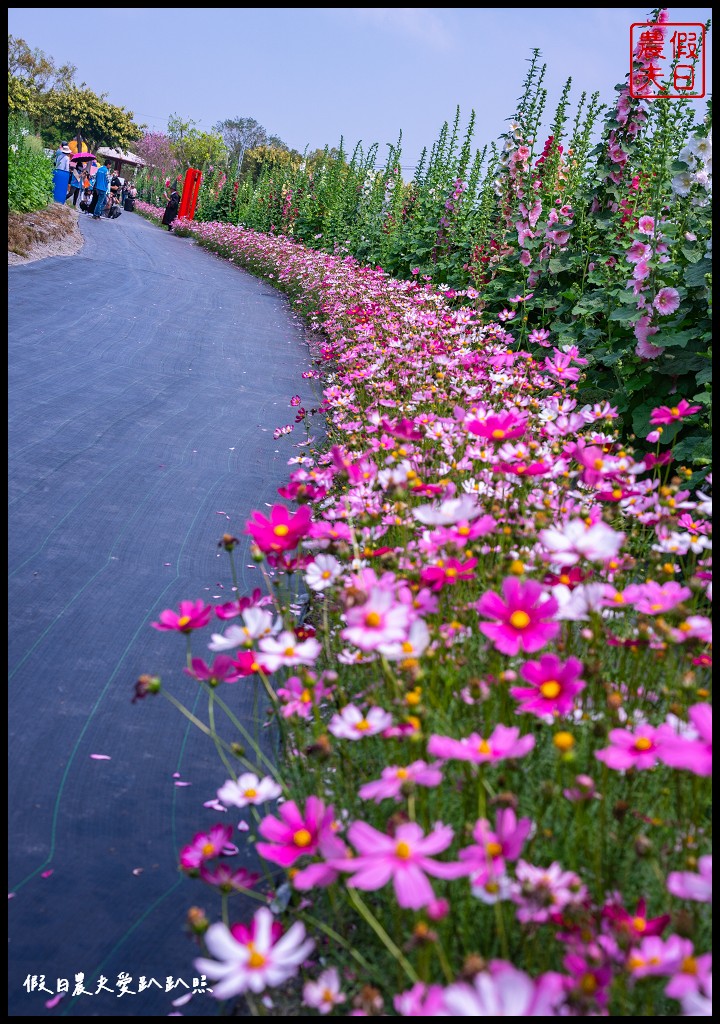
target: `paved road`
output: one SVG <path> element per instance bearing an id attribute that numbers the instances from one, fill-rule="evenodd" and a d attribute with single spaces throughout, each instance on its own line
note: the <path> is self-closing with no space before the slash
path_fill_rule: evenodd
<path id="1" fill-rule="evenodd" d="M 177 852 L 200 828 L 239 820 L 202 807 L 226 777 L 210 741 L 188 726 L 161 696 L 131 705 L 134 681 L 144 672 L 159 674 L 173 692 L 192 705 L 197 689 L 184 674 L 185 639 L 150 628 L 160 611 L 188 598 L 217 603 L 231 598 L 229 563 L 216 544 L 225 531 L 241 534 L 250 512 L 278 500 L 275 488 L 287 479 L 292 438 L 273 439 L 273 428 L 294 420 L 288 399 L 298 393 L 306 406 L 318 403 L 302 373 L 311 363 L 306 333 L 283 295 L 239 269 L 131 213 L 113 222 L 80 217 L 85 244 L 80 254 L 9 268 L 9 822 L 10 1014 L 48 1016 L 166 1016 L 183 985 L 166 995 L 167 977 L 192 983 L 195 946 L 182 929 L 187 908 L 197 904 L 217 916 L 214 892 L 177 872 Z M 251 723 L 252 691 L 241 683 L 222 691 L 240 717 Z M 43 976 L 49 992 L 57 992 L 57 978 L 69 979 L 70 995 L 48 1009 L 50 993 L 23 988 L 27 976 Z M 237 552 L 244 593 L 261 582 L 244 540 Z M 214 1015 L 218 1005 L 206 995 L 181 1008 L 183 1015 Z M 133 976 L 132 995 L 118 996 L 117 979 L 121 971 Z M 71 997 L 77 973 L 92 994 Z M 139 993 L 139 976 L 161 982 Z M 102 975 L 111 991 L 95 993 Z M 193 653 L 211 656 L 200 642 Z"/>

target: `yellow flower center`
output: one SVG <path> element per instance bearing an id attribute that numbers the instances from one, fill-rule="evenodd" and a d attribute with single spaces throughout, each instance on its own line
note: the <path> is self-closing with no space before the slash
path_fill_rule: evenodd
<path id="1" fill-rule="evenodd" d="M 311 695 L 309 689 L 304 689 L 300 696 L 300 701 L 306 704 L 311 702 Z"/>
<path id="2" fill-rule="evenodd" d="M 569 585 L 571 582 L 571 578 L 566 574 L 562 574 L 559 578 L 560 583 L 564 584 L 565 585 Z"/>
<path id="3" fill-rule="evenodd" d="M 409 774 L 407 770 L 403 768 L 399 768 L 396 773 L 396 778 L 403 780 L 408 778 Z"/>
<path id="4" fill-rule="evenodd" d="M 697 972 L 697 962 L 693 956 L 689 956 L 683 959 L 680 969 L 683 973 L 695 975 Z"/>
<path id="5" fill-rule="evenodd" d="M 248 799 L 254 799 L 257 795 L 257 790 L 251 787 L 244 791 L 244 797 Z"/>
<path id="6" fill-rule="evenodd" d="M 250 955 L 247 966 L 253 969 L 257 969 L 261 968 L 266 964 L 267 960 L 265 956 L 256 950 L 253 943 L 249 943 L 248 948 L 250 951 Z"/>
<path id="7" fill-rule="evenodd" d="M 309 846 L 312 842 L 312 834 L 306 829 L 302 828 L 295 832 L 293 836 L 293 841 L 296 846 L 303 848 Z"/>
<path id="8" fill-rule="evenodd" d="M 498 843 L 494 841 L 486 843 L 486 850 L 489 856 L 494 858 L 500 856 L 502 852 L 502 846 Z"/>
<path id="9" fill-rule="evenodd" d="M 411 855 L 411 849 L 409 845 L 403 841 L 399 841 L 396 846 L 395 853 L 397 857 L 404 860 L 409 858 Z"/>
<path id="10" fill-rule="evenodd" d="M 215 847 L 213 843 L 209 842 L 203 844 L 201 851 L 204 856 L 211 856 L 215 851 Z"/>
<path id="11" fill-rule="evenodd" d="M 599 470 L 603 468 L 603 460 L 599 458 L 597 458 L 596 460 L 595 458 L 593 465 L 596 470 Z"/>
<path id="12" fill-rule="evenodd" d="M 365 619 L 365 626 L 372 628 L 377 628 L 381 623 L 381 616 L 376 611 L 371 611 L 366 614 Z"/>
<path id="13" fill-rule="evenodd" d="M 553 738 L 553 742 L 557 749 L 562 752 L 566 752 L 572 749 L 575 744 L 575 740 L 571 733 L 564 731 L 556 733 Z"/>
<path id="14" fill-rule="evenodd" d="M 462 536 L 468 536 L 470 532 L 470 527 L 466 526 L 461 526 L 457 528 L 457 533 Z"/>
<path id="15" fill-rule="evenodd" d="M 191 620 L 189 616 L 183 616 L 178 619 L 178 626 L 183 627 L 187 625 Z"/>
<path id="16" fill-rule="evenodd" d="M 414 650 L 413 644 L 408 641 L 404 641 L 401 645 L 402 652 L 408 654 L 412 654 Z"/>
<path id="17" fill-rule="evenodd" d="M 451 567 L 446 570 L 446 576 L 450 578 L 454 578 L 457 574 L 457 569 Z"/>
<path id="18" fill-rule="evenodd" d="M 554 699 L 559 695 L 562 689 L 561 684 L 555 680 L 549 680 L 540 685 L 540 693 L 547 699 Z"/>
<path id="19" fill-rule="evenodd" d="M 284 656 L 289 657 L 291 657 L 295 655 L 295 648 L 291 646 L 285 648 L 283 652 Z"/>
<path id="20" fill-rule="evenodd" d="M 582 976 L 580 983 L 580 988 L 583 994 L 588 995 L 593 995 L 597 988 L 597 980 L 593 974 L 587 973 Z"/>
<path id="21" fill-rule="evenodd" d="M 478 752 L 484 754 L 491 754 L 491 749 L 489 744 L 486 739 L 482 739 L 479 744 L 477 748 Z"/>
<path id="22" fill-rule="evenodd" d="M 641 737 L 636 740 L 635 745 L 635 749 L 640 751 L 644 751 L 650 749 L 652 745 L 651 740 L 646 737 Z"/>
<path id="23" fill-rule="evenodd" d="M 680 415 L 680 411 L 678 407 L 673 407 L 669 410 L 673 416 L 677 416 Z"/>
<path id="24" fill-rule="evenodd" d="M 282 537 L 286 536 L 289 532 L 289 527 L 285 524 L 277 524 L 273 529 L 273 533 L 277 536 Z"/>
<path id="25" fill-rule="evenodd" d="M 354 725 L 354 727 L 357 731 L 362 732 L 368 731 L 371 727 L 369 722 L 367 719 L 363 718 Z"/>
<path id="26" fill-rule="evenodd" d="M 647 920 L 641 917 L 636 917 L 632 919 L 632 923 L 635 930 L 641 933 L 645 931 L 647 927 Z"/>
<path id="27" fill-rule="evenodd" d="M 692 627 L 690 623 L 685 621 L 680 623 L 678 628 L 683 632 L 687 632 L 691 631 Z"/>
<path id="28" fill-rule="evenodd" d="M 328 570 L 326 570 L 322 572 L 321 577 L 324 581 L 331 578 L 331 572 Z"/>
<path id="29" fill-rule="evenodd" d="M 497 428 L 492 431 L 491 436 L 495 439 L 501 439 L 505 438 L 506 434 L 505 429 Z"/>
<path id="30" fill-rule="evenodd" d="M 519 610 L 512 613 L 510 617 L 510 624 L 516 629 L 524 629 L 530 624 L 530 616 L 524 611 Z"/>

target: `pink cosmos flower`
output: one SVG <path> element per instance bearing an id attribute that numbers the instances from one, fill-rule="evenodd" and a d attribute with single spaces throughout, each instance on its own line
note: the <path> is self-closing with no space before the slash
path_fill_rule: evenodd
<path id="1" fill-rule="evenodd" d="M 510 687 L 510 693 L 515 699 L 521 701 L 515 713 L 527 712 L 540 716 L 567 715 L 571 713 L 574 707 L 574 700 L 578 693 L 585 689 L 586 684 L 579 677 L 583 670 L 582 662 L 572 657 L 563 663 L 555 654 L 543 654 L 538 661 L 528 661 L 520 668 L 520 674 L 532 684 L 530 688 L 524 687 Z"/>
<path id="2" fill-rule="evenodd" d="M 496 826 L 493 832 L 488 819 L 478 819 L 472 833 L 477 845 L 464 848 L 459 854 L 459 859 L 468 863 L 473 872 L 491 868 L 494 874 L 502 874 L 505 870 L 505 860 L 514 861 L 519 857 L 526 839 L 530 833 L 533 825 L 531 819 L 525 818 L 518 820 L 512 807 L 498 810 L 496 817 Z"/>
<path id="3" fill-rule="evenodd" d="M 687 899 L 702 902 L 712 902 L 712 855 L 706 855 L 699 858 L 697 873 L 688 871 L 669 873 L 667 880 L 667 889 L 675 896 L 681 899 Z"/>
<path id="4" fill-rule="evenodd" d="M 513 411 L 508 411 L 496 414 L 491 414 L 481 419 L 466 420 L 465 425 L 468 431 L 473 434 L 499 443 L 518 438 L 523 436 L 526 430 L 527 418 Z"/>
<path id="5" fill-rule="evenodd" d="M 342 570 L 341 564 L 332 555 L 324 554 L 318 554 L 313 561 L 305 570 L 305 580 L 309 588 L 317 593 L 329 588 L 341 574 Z"/>
<path id="6" fill-rule="evenodd" d="M 690 939 L 684 939 L 674 936 L 677 940 L 676 949 L 682 959 L 676 970 L 676 972 L 664 990 L 666 995 L 675 999 L 681 1000 L 687 995 L 694 993 L 711 978 L 712 966 L 712 953 L 699 956 L 695 956 L 693 944 Z"/>
<path id="7" fill-rule="evenodd" d="M 348 609 L 345 613 L 346 627 L 341 632 L 340 636 L 366 652 L 374 650 L 381 644 L 401 642 L 405 639 L 411 620 L 410 611 L 406 605 L 398 602 L 392 592 L 378 587 L 373 587 L 370 591 L 367 602 Z"/>
<path id="8" fill-rule="evenodd" d="M 699 985 L 697 990 L 689 992 L 682 996 L 680 1001 L 683 1012 L 682 1016 L 713 1016 L 712 993 L 712 973 L 709 972 L 707 978 Z"/>
<path id="9" fill-rule="evenodd" d="M 511 893 L 512 899 L 518 906 L 517 917 L 520 922 L 545 923 L 566 907 L 582 903 L 588 894 L 578 875 L 571 871 L 564 871 L 558 862 L 554 862 L 547 868 L 537 867 L 519 859 L 516 869 L 516 880 Z"/>
<path id="10" fill-rule="evenodd" d="M 679 735 L 670 728 L 663 728 L 661 740 L 656 754 L 661 762 L 676 768 L 688 770 L 699 776 L 710 776 L 712 772 L 712 706 L 702 702 L 689 708 L 688 715 L 698 735 L 697 739 Z"/>
<path id="11" fill-rule="evenodd" d="M 625 770 L 632 768 L 639 770 L 652 768 L 657 763 L 659 746 L 656 737 L 657 731 L 652 725 L 644 724 L 639 726 L 634 733 L 630 730 L 616 729 L 611 730 L 609 734 L 611 746 L 595 752 L 595 757 L 611 768 L 617 770 Z"/>
<path id="12" fill-rule="evenodd" d="M 326 807 L 318 797 L 310 796 L 306 801 L 304 815 L 294 801 L 287 801 L 279 807 L 280 819 L 270 815 L 264 818 L 259 825 L 259 834 L 271 842 L 257 842 L 256 847 L 261 856 L 284 867 L 290 867 L 303 855 L 312 855 L 317 851 L 322 838 L 327 834 L 334 838 L 333 822 L 334 818 L 333 806 Z"/>
<path id="13" fill-rule="evenodd" d="M 666 941 L 659 936 L 653 935 L 644 938 L 629 953 L 626 966 L 631 977 L 639 978 L 656 975 L 673 975 L 680 967 L 684 958 L 684 942 L 678 935 L 670 935 Z"/>
<path id="14" fill-rule="evenodd" d="M 429 738 L 427 750 L 429 754 L 444 759 L 457 759 L 479 764 L 523 757 L 535 747 L 535 739 L 531 734 L 521 737 L 519 727 L 507 727 L 499 723 L 486 739 L 475 733 L 460 740 L 435 734 Z"/>
<path id="15" fill-rule="evenodd" d="M 200 832 L 195 835 L 192 842 L 183 848 L 180 853 L 180 865 L 185 870 L 194 870 L 198 868 L 206 861 L 224 854 L 236 852 L 236 848 L 231 844 L 233 830 L 232 826 L 217 824 L 206 833 Z"/>
<path id="16" fill-rule="evenodd" d="M 271 673 L 282 667 L 289 667 L 301 665 L 312 666 L 320 654 L 322 649 L 320 642 L 313 637 L 299 642 L 295 633 L 290 631 L 283 631 L 276 637 L 266 637 L 260 640 L 258 645 L 261 653 L 259 657 Z"/>
<path id="17" fill-rule="evenodd" d="M 244 868 L 235 868 L 226 863 L 220 862 L 211 868 L 204 861 L 199 868 L 199 877 L 206 883 L 217 887 L 226 893 L 253 888 L 260 879 L 260 874 L 249 872 Z"/>
<path id="18" fill-rule="evenodd" d="M 236 780 L 227 780 L 217 791 L 217 797 L 224 804 L 228 806 L 244 807 L 250 805 L 258 805 L 277 798 L 282 794 L 282 787 L 270 777 L 265 777 L 261 779 L 254 773 L 244 773 Z"/>
<path id="19" fill-rule="evenodd" d="M 281 714 L 286 718 L 295 715 L 304 719 L 311 717 L 314 707 L 332 692 L 333 688 L 327 686 L 319 679 L 314 681 L 313 685 L 309 686 L 297 676 L 292 676 L 286 682 L 285 687 L 278 688 L 277 693 L 282 702 Z"/>
<path id="20" fill-rule="evenodd" d="M 522 651 L 530 653 L 540 649 L 556 637 L 560 629 L 559 623 L 550 621 L 558 610 L 557 601 L 548 595 L 541 585 L 533 580 L 522 582 L 514 577 L 507 577 L 502 585 L 505 602 L 495 592 L 486 592 L 474 606 L 480 615 L 497 620 L 491 623 L 481 623 L 479 628 L 503 654 L 515 655 Z"/>
<path id="21" fill-rule="evenodd" d="M 650 424 L 654 426 L 661 425 L 665 425 L 692 415 L 700 410 L 702 406 L 696 405 L 692 406 L 683 398 L 675 407 L 660 406 L 652 410 L 650 418 Z"/>
<path id="22" fill-rule="evenodd" d="M 692 591 L 687 587 L 682 586 L 673 580 L 661 585 L 653 580 L 633 588 L 633 595 L 628 600 L 632 601 L 637 611 L 652 615 L 656 615 L 669 611 L 685 600 L 692 597 Z"/>
<path id="23" fill-rule="evenodd" d="M 303 537 L 309 533 L 311 521 L 311 514 L 307 506 L 301 506 L 293 515 L 285 506 L 278 505 L 271 507 L 269 520 L 257 510 L 252 512 L 253 518 L 247 522 L 245 532 L 251 535 L 259 549 L 266 553 L 277 553 L 294 549 Z"/>
<path id="24" fill-rule="evenodd" d="M 426 837 L 420 826 L 412 822 L 399 825 L 393 837 L 380 832 L 365 822 L 357 821 L 350 826 L 347 835 L 348 839 L 358 852 L 358 856 L 337 862 L 335 866 L 344 871 L 352 872 L 346 883 L 350 887 L 374 891 L 384 886 L 392 879 L 397 900 L 401 907 L 417 910 L 426 906 L 436 898 L 426 875 L 452 880 L 468 873 L 466 866 L 458 863 L 442 863 L 431 859 L 433 855 L 446 850 L 453 840 L 453 829 L 438 822 Z"/>
<path id="25" fill-rule="evenodd" d="M 669 287 L 664 287 L 659 290 L 654 299 L 652 304 L 659 314 L 664 316 L 669 315 L 676 311 L 680 304 L 680 296 L 676 289 Z"/>
<path id="26" fill-rule="evenodd" d="M 391 714 L 378 707 L 373 707 L 364 713 L 354 705 L 350 704 L 344 707 L 338 714 L 334 715 L 328 726 L 328 731 L 338 738 L 357 740 L 380 733 L 391 726 L 393 720 Z"/>
<path id="27" fill-rule="evenodd" d="M 306 938 L 305 925 L 298 921 L 278 939 L 274 933 L 272 913 L 266 907 L 262 907 L 254 914 L 252 936 L 248 941 L 239 941 L 225 924 L 218 922 L 210 926 L 204 937 L 208 952 L 216 959 L 198 958 L 194 961 L 194 968 L 215 983 L 213 987 L 213 998 L 224 1000 L 248 991 L 258 993 L 269 987 L 281 985 L 296 974 L 299 967 L 308 957 L 315 946 L 314 940 Z"/>
<path id="28" fill-rule="evenodd" d="M 404 787 L 418 785 L 432 787 L 439 785 L 442 781 L 442 772 L 435 764 L 429 765 L 425 761 L 419 760 L 405 766 L 389 766 L 382 770 L 380 779 L 362 785 L 358 791 L 361 799 L 370 800 L 380 803 L 384 799 L 390 799 L 401 800 Z"/>
<path id="29" fill-rule="evenodd" d="M 616 899 L 611 899 L 602 909 L 602 919 L 609 921 L 613 930 L 624 945 L 628 941 L 635 943 L 641 939 L 650 936 L 660 936 L 671 920 L 669 913 L 652 918 L 647 917 L 647 903 L 645 899 L 639 899 L 633 914 L 622 905 L 619 894 Z"/>
<path id="30" fill-rule="evenodd" d="M 170 609 L 165 610 L 160 613 L 159 622 L 153 622 L 151 626 L 162 631 L 177 631 L 188 634 L 193 630 L 201 628 L 208 624 L 212 615 L 212 606 L 206 604 L 200 599 L 195 601 L 184 600 L 179 603 L 179 614 Z"/>
<path id="31" fill-rule="evenodd" d="M 421 581 L 429 585 L 432 591 L 437 592 L 448 586 L 453 585 L 462 580 L 468 580 L 474 577 L 474 569 L 477 564 L 477 559 L 471 558 L 463 562 L 453 558 L 439 559 L 435 564 L 425 567 L 421 574 Z"/>
<path id="32" fill-rule="evenodd" d="M 211 666 L 207 665 L 203 659 L 197 658 L 191 658 L 191 668 L 183 669 L 184 673 L 199 680 L 206 680 L 212 688 L 222 682 L 233 683 L 243 676 L 231 657 L 220 654 L 214 660 Z"/>
<path id="33" fill-rule="evenodd" d="M 443 988 L 438 985 L 426 985 L 419 981 L 409 990 L 394 996 L 393 1005 L 398 1014 L 402 1016 L 429 1016 L 446 1015 L 443 1000 Z"/>
<path id="34" fill-rule="evenodd" d="M 563 978 L 560 974 L 550 972 L 539 977 L 536 981 L 510 963 L 502 961 L 492 961 L 488 971 L 479 972 L 471 983 L 458 982 L 445 989 L 442 999 L 448 1016 L 472 1016 L 494 1018 L 500 1016 L 557 1016 L 559 1008 L 564 1000 Z"/>
<path id="35" fill-rule="evenodd" d="M 303 1004 L 317 1010 L 322 1015 L 327 1014 L 336 1006 L 345 1002 L 347 997 L 342 991 L 338 972 L 336 968 L 331 967 L 321 973 L 316 980 L 306 982 L 303 988 Z"/>

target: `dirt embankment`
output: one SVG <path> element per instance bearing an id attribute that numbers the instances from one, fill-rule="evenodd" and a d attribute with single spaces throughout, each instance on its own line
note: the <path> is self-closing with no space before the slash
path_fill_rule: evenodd
<path id="1" fill-rule="evenodd" d="M 68 256 L 76 254 L 81 248 L 84 242 L 78 226 L 79 211 L 73 207 L 54 203 L 43 210 L 27 213 L 8 213 L 8 265 L 24 264 L 51 256 Z"/>

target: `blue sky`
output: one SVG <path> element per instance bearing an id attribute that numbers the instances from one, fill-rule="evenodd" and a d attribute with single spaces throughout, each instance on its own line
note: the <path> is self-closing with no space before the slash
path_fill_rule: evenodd
<path id="1" fill-rule="evenodd" d="M 602 101 L 613 102 L 615 84 L 624 80 L 629 64 L 629 30 L 632 22 L 646 21 L 650 8 L 568 9 L 538 7 L 526 9 L 472 8 L 148 8 L 90 9 L 83 14 L 76 8 L 9 8 L 8 31 L 61 62 L 78 66 L 76 79 L 126 109 L 150 130 L 165 131 L 169 115 L 176 114 L 205 130 L 229 116 L 253 117 L 296 150 L 337 144 L 342 134 L 348 147 L 379 142 L 381 155 L 403 130 L 403 165 L 412 169 L 424 146 L 432 146 L 444 121 L 452 119 L 459 104 L 463 126 L 474 108 L 478 120 L 474 139 L 478 147 L 500 136 L 514 112 L 532 47 L 539 48 L 547 65 L 548 112 L 551 117 L 566 78 L 572 76 L 572 110 L 582 91 L 599 91 Z M 711 8 L 669 8 L 671 22 L 706 22 Z M 709 92 L 712 47 L 707 48 Z"/>

